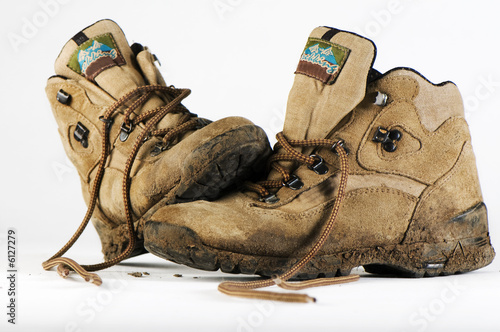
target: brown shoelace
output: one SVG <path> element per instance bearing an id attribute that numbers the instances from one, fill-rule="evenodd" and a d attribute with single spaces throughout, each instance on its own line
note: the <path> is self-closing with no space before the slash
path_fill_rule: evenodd
<path id="1" fill-rule="evenodd" d="M 336 152 L 340 160 L 340 183 L 332 212 L 321 233 L 307 254 L 282 275 L 268 279 L 245 282 L 222 282 L 218 287 L 219 291 L 228 295 L 249 298 L 289 302 L 315 302 L 315 299 L 305 294 L 272 292 L 268 291 L 259 291 L 255 289 L 276 285 L 286 290 L 299 290 L 307 288 L 350 282 L 358 280 L 360 276 L 354 275 L 331 278 L 321 278 L 296 282 L 287 281 L 298 273 L 317 253 L 327 240 L 332 230 L 345 194 L 348 174 L 348 164 L 347 153 L 341 140 L 318 139 L 308 140 L 287 140 L 281 132 L 276 135 L 278 142 L 275 146 L 275 154 L 270 159 L 270 166 L 281 174 L 283 180 L 268 180 L 246 185 L 247 189 L 257 192 L 263 197 L 271 195 L 268 189 L 283 187 L 292 176 L 289 171 L 278 163 L 278 161 L 294 161 L 311 166 L 317 161 L 315 157 L 305 155 L 297 151 L 292 147 L 327 147 Z M 283 149 L 285 153 L 276 153 L 279 148 Z"/>
<path id="2" fill-rule="evenodd" d="M 42 264 L 43 268 L 47 270 L 57 266 L 57 272 L 64 278 L 68 276 L 70 271 L 74 271 L 87 281 L 99 285 L 103 282 L 98 275 L 90 272 L 101 270 L 112 266 L 129 257 L 135 246 L 135 233 L 129 197 L 130 183 L 129 175 L 133 164 L 139 150 L 146 140 L 153 136 L 163 136 L 162 142 L 166 146 L 181 134 L 189 130 L 194 129 L 199 125 L 199 121 L 179 103 L 190 94 L 190 89 L 177 89 L 172 86 L 168 87 L 157 85 L 148 85 L 135 88 L 111 105 L 100 119 L 103 123 L 101 141 L 102 139 L 102 149 L 98 168 L 92 189 L 88 209 L 82 222 L 73 236 L 56 254 Z M 128 106 L 124 112 L 125 120 L 121 128 L 127 128 L 131 131 L 135 125 L 145 121 L 144 128 L 135 141 L 124 167 L 124 174 L 122 184 L 122 192 L 127 224 L 129 242 L 125 251 L 113 259 L 95 265 L 81 265 L 69 258 L 63 256 L 73 245 L 78 239 L 88 224 L 96 206 L 102 179 L 104 174 L 106 162 L 110 152 L 109 134 L 113 121 L 113 117 L 120 107 L 134 98 L 138 98 Z M 132 112 L 147 101 L 155 93 L 163 93 L 173 98 L 168 104 L 142 113 L 132 120 L 130 118 Z M 183 113 L 175 127 L 166 129 L 152 129 L 167 113 L 179 112 Z"/>

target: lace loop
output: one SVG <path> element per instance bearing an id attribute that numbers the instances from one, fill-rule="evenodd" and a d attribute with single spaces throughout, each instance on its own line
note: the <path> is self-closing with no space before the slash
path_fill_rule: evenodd
<path id="1" fill-rule="evenodd" d="M 254 183 L 244 182 L 244 188 L 258 193 L 265 202 L 264 197 L 271 194 L 270 189 L 278 189 L 284 187 L 289 187 L 295 191 L 303 187 L 297 181 L 297 176 L 290 173 L 288 169 L 278 163 L 284 161 L 297 162 L 306 165 L 320 175 L 328 173 L 328 168 L 324 163 L 323 158 L 318 155 L 313 154 L 308 156 L 297 151 L 293 147 L 326 147 L 331 149 L 336 152 L 336 147 L 341 146 L 347 154 L 344 141 L 340 139 L 336 140 L 326 139 L 296 140 L 288 140 L 281 131 L 276 135 L 277 141 L 274 147 L 274 153 L 268 160 L 269 167 L 279 172 L 282 180 L 265 180 Z M 287 184 L 295 182 L 295 184 L 291 187 Z M 277 152 L 283 148 L 286 152 Z"/>

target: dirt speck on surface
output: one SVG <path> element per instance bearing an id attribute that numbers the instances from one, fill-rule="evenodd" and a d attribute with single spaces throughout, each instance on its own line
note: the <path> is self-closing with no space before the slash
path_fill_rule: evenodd
<path id="1" fill-rule="evenodd" d="M 181 274 L 174 274 L 173 276 L 179 278 L 184 276 Z"/>
<path id="2" fill-rule="evenodd" d="M 144 275 L 140 272 L 131 272 L 133 273 L 128 273 L 128 275 L 130 275 L 134 277 L 141 277 Z"/>
<path id="3" fill-rule="evenodd" d="M 148 272 L 143 272 L 143 275 L 149 276 L 151 274 Z"/>

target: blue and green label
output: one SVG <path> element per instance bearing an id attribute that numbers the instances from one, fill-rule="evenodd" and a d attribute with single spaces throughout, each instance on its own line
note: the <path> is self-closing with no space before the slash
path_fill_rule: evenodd
<path id="1" fill-rule="evenodd" d="M 125 64 L 125 61 L 116 45 L 114 38 L 110 33 L 107 33 L 87 40 L 78 47 L 71 57 L 68 63 L 68 67 L 89 79 L 93 79 L 101 72 L 106 69 L 117 65 L 121 65 Z"/>
<path id="2" fill-rule="evenodd" d="M 326 84 L 333 84 L 344 64 L 349 54 L 350 50 L 340 45 L 336 44 L 320 39 L 319 38 L 309 38 L 302 54 L 297 68 L 296 73 L 303 74 L 317 79 Z"/>

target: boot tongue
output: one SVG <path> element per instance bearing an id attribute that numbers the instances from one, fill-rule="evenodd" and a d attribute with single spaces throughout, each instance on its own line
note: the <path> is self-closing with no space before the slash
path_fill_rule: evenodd
<path id="1" fill-rule="evenodd" d="M 339 122 L 361 102 L 365 95 L 367 79 L 375 56 L 376 50 L 374 44 L 369 40 L 352 33 L 326 27 L 318 27 L 312 31 L 300 58 L 293 86 L 289 95 L 283 133 L 289 139 L 316 139 L 325 138 Z"/>
<path id="2" fill-rule="evenodd" d="M 130 47 L 123 32 L 116 23 L 110 20 L 101 20 L 79 32 L 70 40 L 65 45 L 56 61 L 55 66 L 56 74 L 77 80 L 86 79 L 94 83 L 113 97 L 117 99 L 136 87 L 141 86 L 145 84 L 143 77 L 135 64 L 135 56 Z"/>

